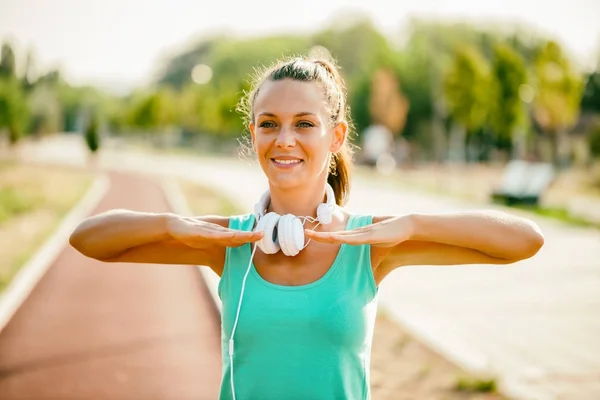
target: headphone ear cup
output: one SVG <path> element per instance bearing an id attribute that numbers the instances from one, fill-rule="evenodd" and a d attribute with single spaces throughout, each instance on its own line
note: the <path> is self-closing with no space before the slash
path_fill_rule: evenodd
<path id="1" fill-rule="evenodd" d="M 264 233 L 263 238 L 257 242 L 258 247 L 266 254 L 275 254 L 280 250 L 279 239 L 280 231 L 279 233 L 278 224 L 281 218 L 277 213 L 270 212 L 258 220 L 256 231 L 263 231 Z"/>
<path id="2" fill-rule="evenodd" d="M 280 218 L 278 226 L 280 235 L 279 240 L 280 246 L 283 253 L 288 256 L 294 256 L 298 254 L 304 246 L 304 241 L 305 241 L 303 224 L 300 219 L 291 214 L 286 214 Z"/>
<path id="3" fill-rule="evenodd" d="M 318 206 L 317 211 L 317 217 L 320 223 L 324 225 L 330 224 L 332 220 L 332 209 L 335 207 L 325 203 L 323 203 Z"/>

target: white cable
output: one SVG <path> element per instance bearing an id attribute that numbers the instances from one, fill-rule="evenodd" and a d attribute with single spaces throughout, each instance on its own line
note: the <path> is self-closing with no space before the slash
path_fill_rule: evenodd
<path id="1" fill-rule="evenodd" d="M 235 319 L 230 338 L 228 344 L 228 350 L 230 362 L 230 381 L 233 399 L 236 400 L 234 381 L 234 365 L 233 361 L 234 347 L 234 335 L 236 330 L 241 308 L 242 301 L 245 288 L 246 280 L 251 268 L 253 258 L 255 254 L 257 247 L 258 242 L 255 242 L 254 246 L 248 266 L 245 274 L 243 279 L 238 306 Z M 318 222 L 314 229 L 320 225 L 321 223 L 318 218 L 308 217 L 303 217 L 304 220 L 302 226 L 308 221 L 313 222 Z M 309 238 L 307 242 L 302 249 L 306 248 L 312 239 Z"/>
<path id="2" fill-rule="evenodd" d="M 233 364 L 234 342 L 234 335 L 236 330 L 241 308 L 242 301 L 247 277 L 251 268 L 253 258 L 257 247 L 257 243 L 255 242 L 253 251 L 252 251 L 250 260 L 245 274 L 243 279 L 238 306 L 234 323 L 231 335 L 229 341 L 229 347 L 228 349 L 230 361 L 230 380 L 233 399 L 236 400 L 235 390 L 234 385 L 234 376 L 233 378 L 234 370 Z"/>

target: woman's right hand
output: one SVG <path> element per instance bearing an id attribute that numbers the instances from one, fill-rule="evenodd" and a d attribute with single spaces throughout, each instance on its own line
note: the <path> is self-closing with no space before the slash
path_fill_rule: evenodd
<path id="1" fill-rule="evenodd" d="M 214 246 L 231 247 L 237 247 L 246 243 L 258 241 L 263 237 L 263 232 L 237 230 L 226 228 L 217 224 L 192 218 L 180 216 L 175 216 L 167 221 L 167 232 L 172 238 L 177 240 L 192 248 L 203 249 Z"/>

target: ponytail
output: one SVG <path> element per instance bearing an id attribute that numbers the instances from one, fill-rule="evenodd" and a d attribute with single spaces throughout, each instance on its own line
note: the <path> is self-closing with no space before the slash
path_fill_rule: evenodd
<path id="1" fill-rule="evenodd" d="M 339 206 L 344 206 L 348 201 L 350 193 L 350 183 L 352 171 L 352 157 L 351 150 L 348 144 L 344 143 L 344 144 L 338 153 L 333 154 L 327 181 L 334 191 L 336 202 Z"/>

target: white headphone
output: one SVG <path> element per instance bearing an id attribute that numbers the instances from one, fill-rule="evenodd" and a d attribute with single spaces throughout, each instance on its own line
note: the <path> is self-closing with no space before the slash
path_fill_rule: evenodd
<path id="1" fill-rule="evenodd" d="M 257 244 L 260 249 L 266 254 L 275 254 L 280 250 L 287 256 L 296 256 L 308 243 L 305 244 L 304 230 L 303 226 L 306 221 L 317 222 L 324 225 L 331 223 L 333 212 L 335 209 L 335 196 L 332 187 L 326 183 L 326 202 L 319 205 L 316 212 L 318 218 L 306 217 L 302 217 L 303 221 L 299 217 L 289 214 L 281 216 L 274 212 L 270 212 L 265 215 L 266 210 L 270 202 L 270 192 L 267 190 L 255 206 L 255 214 L 257 221 L 256 231 L 264 231 L 264 236 Z"/>
<path id="2" fill-rule="evenodd" d="M 230 382 L 233 398 L 235 400 L 234 369 L 233 361 L 234 349 L 234 337 L 239 318 L 246 281 L 248 274 L 250 270 L 257 246 L 266 254 L 273 254 L 281 250 L 286 256 L 294 256 L 307 246 L 310 240 L 305 244 L 304 230 L 303 226 L 306 221 L 315 222 L 325 225 L 331 223 L 336 204 L 333 190 L 330 185 L 326 183 L 326 202 L 320 204 L 317 208 L 317 218 L 309 217 L 297 217 L 291 214 L 281 216 L 274 212 L 265 213 L 270 203 L 270 193 L 267 189 L 253 209 L 257 220 L 256 231 L 264 231 L 263 238 L 255 243 L 247 269 L 243 279 L 236 315 L 228 345 L 228 353 L 230 361 Z"/>

